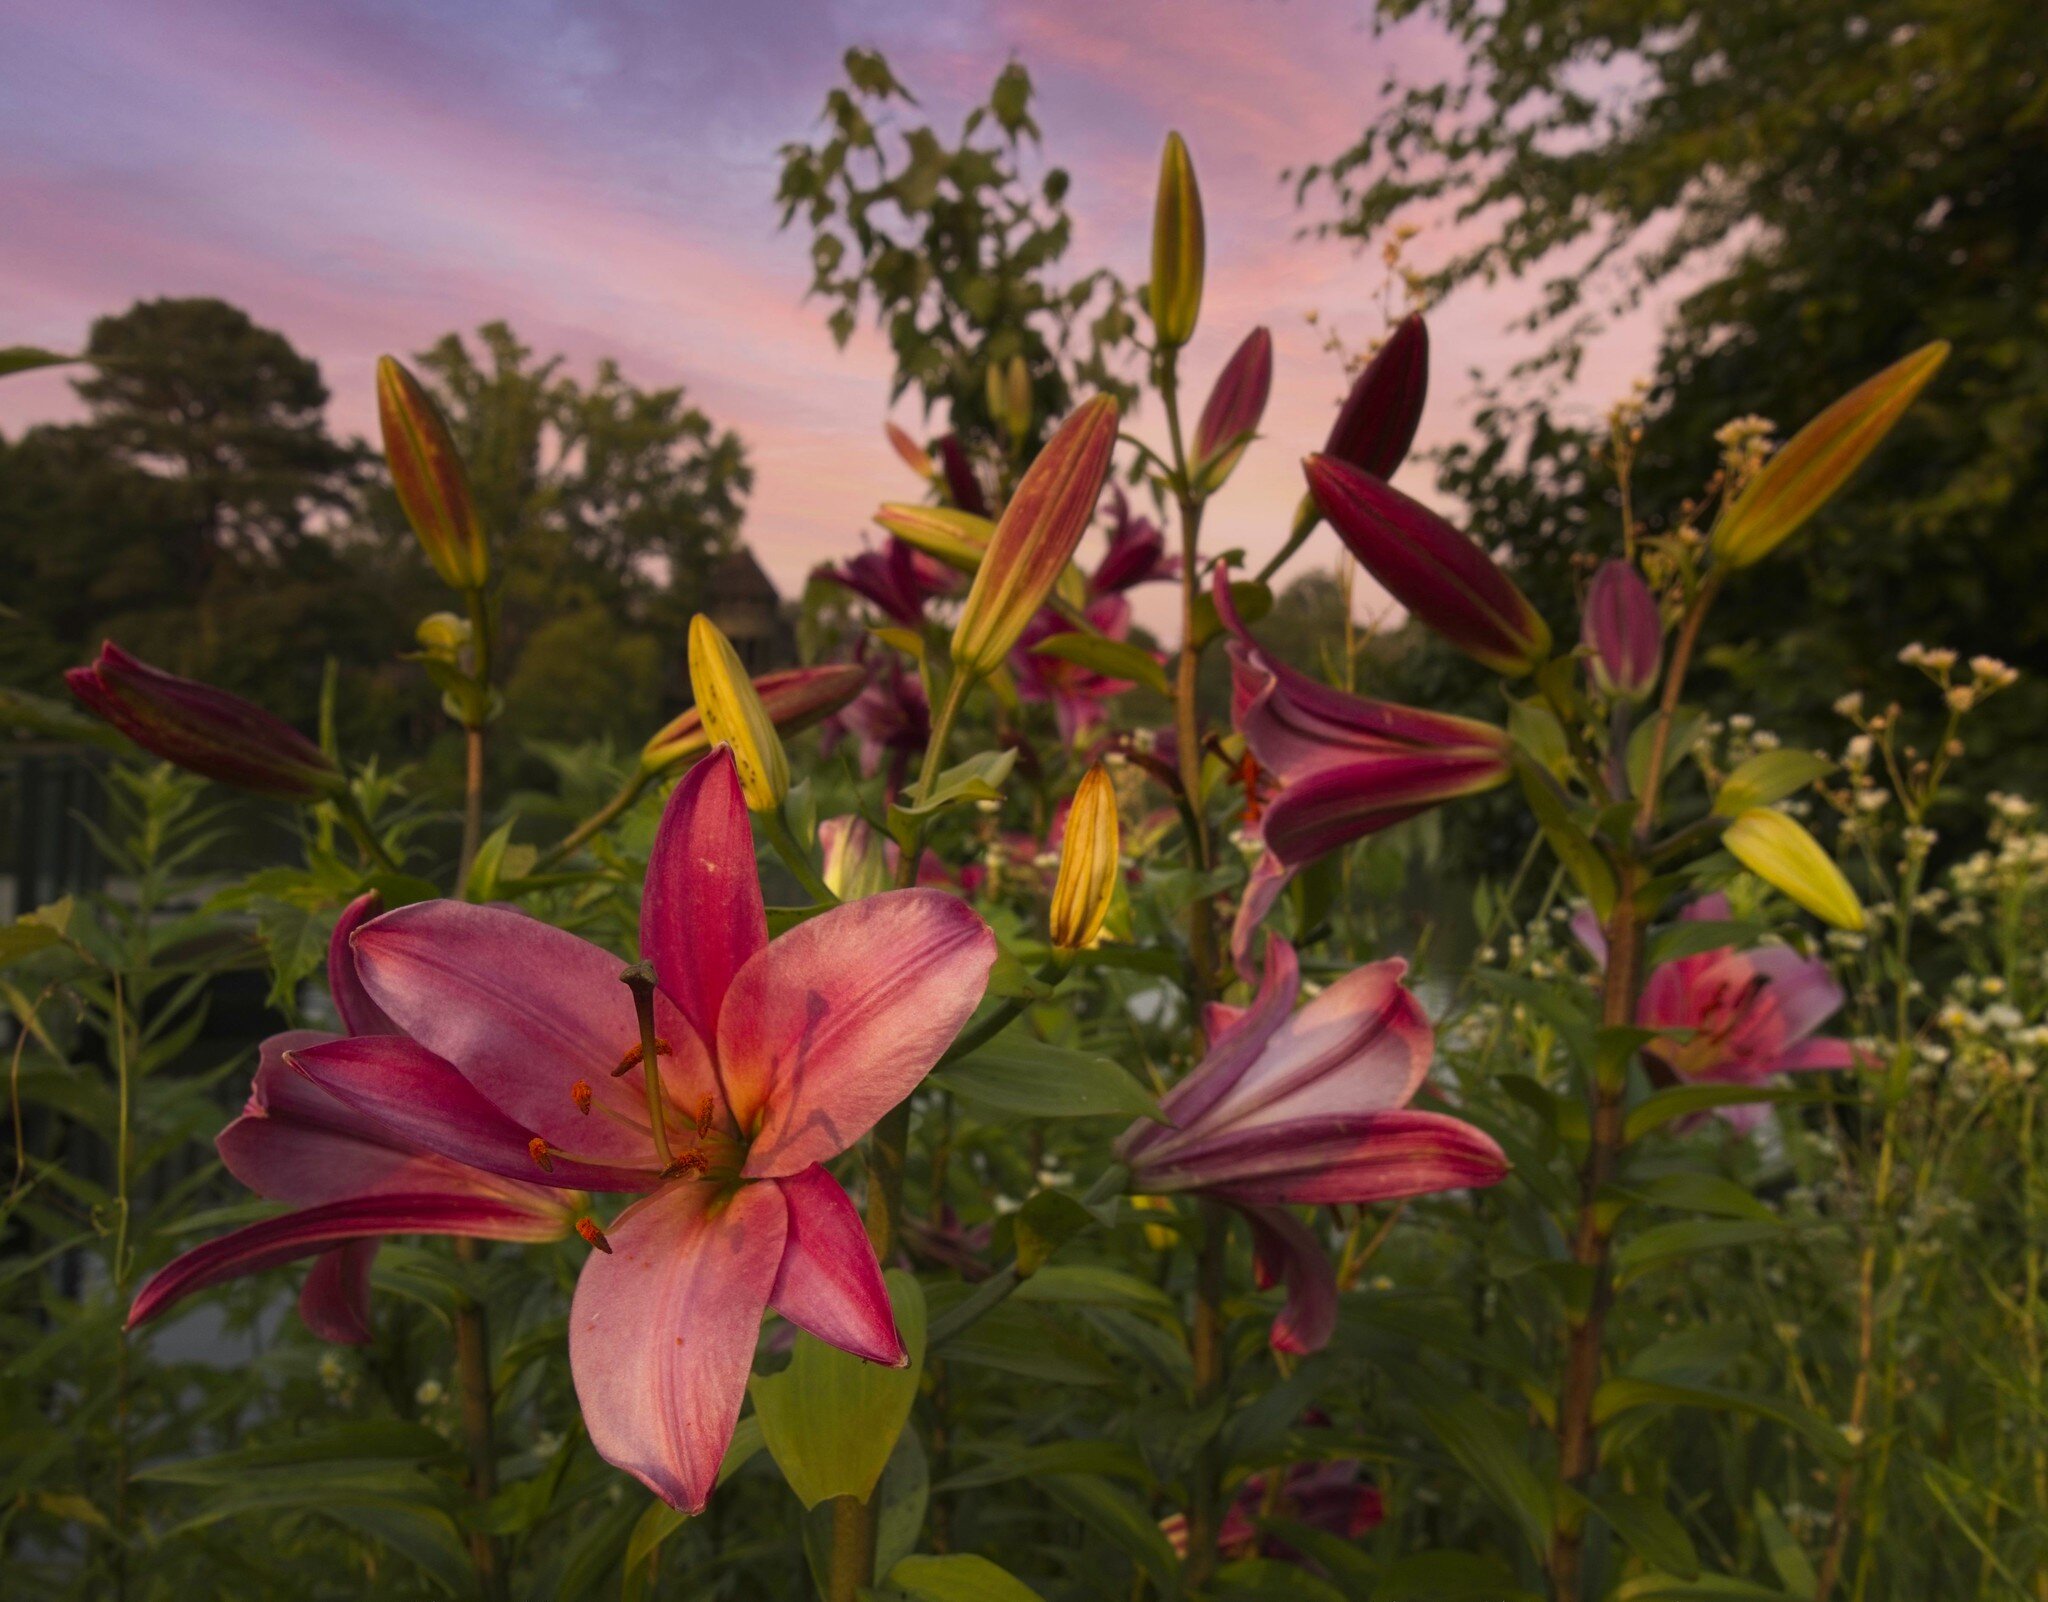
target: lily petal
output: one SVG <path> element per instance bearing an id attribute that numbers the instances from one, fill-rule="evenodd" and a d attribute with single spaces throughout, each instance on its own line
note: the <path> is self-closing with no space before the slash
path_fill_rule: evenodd
<path id="1" fill-rule="evenodd" d="M 360 1036 L 290 1052 L 288 1062 L 325 1091 L 406 1142 L 438 1153 L 460 1164 L 510 1179 L 557 1188 L 642 1191 L 654 1188 L 659 1176 L 653 1168 L 600 1166 L 550 1154 L 550 1167 L 543 1169 L 532 1154 L 533 1132 L 513 1121 L 486 1100 L 452 1065 L 405 1036 Z"/>
<path id="2" fill-rule="evenodd" d="M 629 1208 L 609 1229 L 610 1253 L 592 1253 L 579 1278 L 570 1315 L 570 1358 L 578 1397 L 594 1447 L 605 1460 L 634 1475 L 671 1506 L 693 1514 L 701 1510 L 713 1487 L 740 1410 L 767 1300 L 782 1259 L 787 1228 L 782 1190 L 773 1184 L 744 1185 L 721 1204 L 712 1185 L 686 1181 L 669 1186 Z"/>
<path id="3" fill-rule="evenodd" d="M 327 967 L 331 995 L 344 1032 L 351 1035 L 394 1034 L 401 1032 L 369 996 L 358 975 L 350 942 L 356 930 L 382 910 L 381 897 L 373 890 L 353 900 L 339 917 L 330 940 Z"/>
<path id="4" fill-rule="evenodd" d="M 315 1337 L 336 1344 L 367 1345 L 374 1337 L 369 1311 L 369 1275 L 379 1243 L 375 1238 L 347 1242 L 318 1256 L 302 1288 L 298 1306 L 302 1320 Z"/>
<path id="5" fill-rule="evenodd" d="M 249 1225 L 188 1251 L 159 1271 L 142 1289 L 131 1308 L 127 1327 L 136 1328 L 195 1292 L 230 1279 L 262 1271 L 349 1241 L 394 1234 L 441 1234 L 513 1241 L 543 1241 L 559 1237 L 567 1229 L 567 1211 L 540 1211 L 501 1196 L 443 1192 L 387 1195 L 350 1199 L 307 1208 Z"/>
<path id="6" fill-rule="evenodd" d="M 1508 1173 L 1507 1159 L 1490 1135 L 1449 1115 L 1403 1109 L 1338 1118 L 1284 1123 L 1219 1137 L 1144 1175 L 1143 1184 L 1162 1189 L 1198 1188 L 1237 1203 L 1360 1204 L 1494 1184 Z"/>
<path id="7" fill-rule="evenodd" d="M 1338 1315 L 1338 1296 L 1334 1269 L 1322 1241 L 1294 1214 L 1275 1207 L 1248 1207 L 1241 1209 L 1253 1231 L 1255 1276 L 1261 1290 L 1280 1282 L 1286 1289 L 1285 1304 L 1271 1327 L 1270 1343 L 1276 1351 L 1299 1355 L 1320 1351 L 1334 1333 Z"/>
<path id="8" fill-rule="evenodd" d="M 1498 787 L 1512 770 L 1504 753 L 1497 748 L 1419 750 L 1362 757 L 1318 770 L 1286 785 L 1267 810 L 1261 834 L 1266 847 L 1289 866 L 1301 866 L 1343 845 L 1396 824 L 1441 803 Z"/>
<path id="9" fill-rule="evenodd" d="M 749 819 L 731 750 L 722 746 L 682 778 L 665 808 L 648 866 L 640 922 L 641 951 L 654 967 L 662 989 L 704 1041 L 715 1040 L 720 1005 L 733 977 L 750 957 L 767 945 L 766 920 Z"/>
<path id="10" fill-rule="evenodd" d="M 778 1182 L 787 1208 L 788 1236 L 769 1304 L 788 1321 L 834 1346 L 875 1363 L 896 1367 L 908 1362 L 881 1271 L 861 1219 L 843 1188 L 822 1166 L 814 1165 Z"/>
<path id="11" fill-rule="evenodd" d="M 455 1066 L 486 1099 L 513 1120 L 556 1144 L 602 1162 L 634 1166 L 647 1156 L 646 1107 L 640 1074 L 612 1078 L 612 1071 L 641 1037 L 620 958 L 587 941 L 510 909 L 439 900 L 397 909 L 363 926 L 353 939 L 359 971 L 370 994 L 407 1035 Z M 670 1101 L 689 1119 L 706 1098 L 720 1099 L 707 1052 L 680 1012 L 658 993 L 655 998 L 657 1035 L 672 1048 L 660 1061 Z M 598 1103 L 621 1116 L 582 1116 L 571 1093 L 578 1080 L 589 1085 Z"/>
<path id="12" fill-rule="evenodd" d="M 911 888 L 844 904 L 789 930 L 747 962 L 733 980 L 719 1017 L 718 1058 L 738 1126 L 752 1141 L 744 1173 L 757 1178 L 785 1177 L 845 1150 L 919 1084 L 980 1002 L 996 950 L 993 934 L 968 906 L 941 891 Z"/>

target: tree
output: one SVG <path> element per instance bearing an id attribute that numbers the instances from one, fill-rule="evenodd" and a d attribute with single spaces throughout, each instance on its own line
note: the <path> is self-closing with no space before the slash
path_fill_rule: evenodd
<path id="1" fill-rule="evenodd" d="M 1788 734 L 1836 734 L 1825 707 L 1845 689 L 1884 684 L 1890 657 L 1913 637 L 2007 657 L 2032 676 L 1987 717 L 2012 736 L 2037 725 L 2048 706 L 2048 598 L 2037 581 L 2048 484 L 2048 40 L 2034 0 L 1768 0 L 1676 12 L 1647 0 L 1589 8 L 1562 0 L 1380 0 L 1382 18 L 1429 17 L 1464 46 L 1465 67 L 1443 78 L 1389 83 L 1383 112 L 1348 151 L 1297 176 L 1339 233 L 1368 238 L 1420 202 L 1452 202 L 1459 220 L 1488 223 L 1478 243 L 1442 264 L 1435 290 L 1510 273 L 1543 281 L 1531 325 L 1554 336 L 1532 373 L 1568 372 L 1602 317 L 1682 270 L 1709 275 L 1680 305 L 1656 363 L 1636 480 L 1638 506 L 1668 522 L 1714 466 L 1713 430 L 1732 417 L 1761 413 L 1786 433 L 1869 373 L 1930 338 L 1952 339 L 1957 354 L 1858 485 L 1765 574 L 1731 588 L 1726 622 L 1737 642 L 1711 660 Z M 1546 397 L 1510 399 L 1498 390 L 1481 416 L 1477 443 L 1445 453 L 1442 482 L 1471 505 L 1476 532 L 1512 543 L 1531 588 L 1556 620 L 1568 615 L 1577 562 L 1614 541 L 1614 478 L 1594 456 L 1600 435 L 1558 417 Z M 2011 738 L 2001 780 L 2039 777 L 2038 742 Z"/>
<path id="2" fill-rule="evenodd" d="M 928 413 L 943 403 L 952 429 L 976 456 L 1029 460 L 1048 427 L 1072 409 L 1078 389 L 1136 393 L 1120 374 L 1136 328 L 1131 290 L 1106 267 L 1061 277 L 1073 230 L 1065 202 L 1070 180 L 1063 168 L 1047 167 L 1033 183 L 1024 176 L 1026 146 L 1039 144 L 1029 74 L 1015 61 L 1000 72 L 986 102 L 969 111 L 955 143 L 929 125 L 890 129 L 890 111 L 919 104 L 878 52 L 854 48 L 845 55 L 847 83 L 828 92 L 822 118 L 831 132 L 821 143 L 786 145 L 779 193 L 784 227 L 800 219 L 812 236 L 813 294 L 833 305 L 828 325 L 843 346 L 866 313 L 887 332 L 897 362 L 890 399 L 916 388 Z M 1019 442 L 988 408 L 988 372 L 1022 356 L 1030 373 L 1033 422 Z"/>

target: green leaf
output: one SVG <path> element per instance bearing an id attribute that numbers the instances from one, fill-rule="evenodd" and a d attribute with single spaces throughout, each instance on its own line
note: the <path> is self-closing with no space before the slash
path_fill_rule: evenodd
<path id="1" fill-rule="evenodd" d="M 1013 1218 L 1018 1274 L 1027 1280 L 1041 1269 L 1065 1242 L 1095 1222 L 1094 1217 L 1078 1199 L 1064 1190 L 1046 1189 L 1034 1193 Z"/>
<path id="2" fill-rule="evenodd" d="M 1701 1571 L 1697 1552 L 1682 1525 L 1655 1496 L 1617 1492 L 1608 1492 L 1579 1500 L 1590 1506 L 1641 1559 L 1652 1567 L 1684 1580 L 1696 1579 Z"/>
<path id="3" fill-rule="evenodd" d="M 1628 1111 L 1624 1125 L 1624 1143 L 1630 1143 L 1675 1120 L 1723 1106 L 1753 1103 L 1792 1104 L 1829 1100 L 1827 1091 L 1804 1088 L 1729 1084 L 1685 1084 L 1653 1093 Z"/>
<path id="4" fill-rule="evenodd" d="M 1757 753 L 1737 766 L 1727 777 L 1714 798 L 1713 811 L 1722 817 L 1733 817 L 1751 808 L 1769 806 L 1791 795 L 1832 770 L 1833 762 L 1806 750 L 1778 749 Z"/>
<path id="5" fill-rule="evenodd" d="M 891 805 L 886 818 L 889 832 L 906 850 L 915 839 L 917 823 L 954 806 L 982 800 L 998 800 L 1018 754 L 1015 749 L 979 753 L 937 775 L 929 795 L 915 804 Z"/>
<path id="6" fill-rule="evenodd" d="M 764 1443 L 796 1495 L 808 1509 L 833 1496 L 850 1495 L 864 1501 L 872 1494 L 908 1417 L 922 1369 L 926 1321 L 923 1294 L 912 1275 L 893 1268 L 886 1276 L 897 1325 L 908 1353 L 907 1366 L 893 1369 L 865 1361 L 800 1331 L 790 1364 L 778 1374 L 754 1376 L 749 1386 Z"/>
<path id="7" fill-rule="evenodd" d="M 1647 945 L 1646 966 L 1651 969 L 1685 957 L 1725 947 L 1745 948 L 1757 944 L 1764 932 L 1762 926 L 1746 922 L 1685 919 L 1662 928 L 1652 935 Z"/>
<path id="8" fill-rule="evenodd" d="M 1548 772 L 1560 776 L 1569 770 L 1571 759 L 1568 741 L 1564 730 L 1555 713 L 1539 700 L 1512 701 L 1507 727 L 1510 735 L 1517 746 Z"/>
<path id="9" fill-rule="evenodd" d="M 1851 1455 L 1848 1444 L 1835 1426 L 1796 1406 L 1776 1398 L 1716 1387 L 1681 1385 L 1619 1375 L 1604 1382 L 1596 1393 L 1594 1407 L 1595 1423 L 1602 1424 L 1639 1406 L 1690 1407 L 1746 1413 L 1768 1419 L 1796 1432 L 1832 1461 L 1844 1461 Z"/>
<path id="10" fill-rule="evenodd" d="M 1787 1591 L 1798 1597 L 1812 1597 L 1817 1589 L 1818 1577 L 1806 1554 L 1763 1491 L 1759 1488 L 1754 1495 L 1753 1508 L 1767 1560 Z"/>
<path id="11" fill-rule="evenodd" d="M 1004 1031 L 964 1059 L 934 1073 L 929 1081 L 992 1111 L 1030 1117 L 1150 1116 L 1156 1111 L 1152 1095 L 1111 1059 L 1039 1042 L 1019 1027 Z"/>
<path id="12" fill-rule="evenodd" d="M 686 1522 L 688 1515 L 657 1499 L 650 1503 L 634 1526 L 627 1542 L 624 1566 L 629 1573 L 653 1557 L 660 1547 Z M 765 1445 L 759 1418 L 751 1414 L 738 1422 L 718 1472 L 716 1484 L 720 1486 L 762 1450 Z"/>
<path id="13" fill-rule="evenodd" d="M 944 1349 L 948 1361 L 986 1367 L 1032 1380 L 1056 1384 L 1096 1386 L 1116 1384 L 1126 1377 L 1095 1347 L 1075 1333 L 1075 1328 L 1086 1328 L 1084 1321 L 1068 1317 L 1065 1328 L 1036 1308 L 1011 1304 L 999 1306 L 948 1340 Z"/>
<path id="14" fill-rule="evenodd" d="M 1454 1551 L 1428 1551 L 1408 1554 L 1389 1564 L 1371 1594 L 1373 1602 L 1521 1602 L 1532 1595 L 1516 1586 L 1512 1575 L 1499 1558 Z"/>
<path id="15" fill-rule="evenodd" d="M 1545 771 L 1525 754 L 1517 751 L 1514 765 L 1523 793 L 1545 839 L 1603 923 L 1613 909 L 1617 886 L 1610 866 L 1581 826 L 1577 823 L 1566 800 Z"/>
<path id="16" fill-rule="evenodd" d="M 1660 785 L 1693 748 L 1697 741 L 1705 719 L 1705 711 L 1697 707 L 1681 706 L 1675 710 L 1659 777 Z M 1631 793 L 1640 796 L 1648 781 L 1651 752 L 1654 746 L 1657 719 L 1651 718 L 1638 726 L 1629 740 L 1625 758 Z"/>
<path id="17" fill-rule="evenodd" d="M 1138 1312 L 1172 1314 L 1175 1302 L 1153 1283 L 1119 1269 L 1096 1264 L 1050 1264 L 1039 1269 L 1013 1292 L 1014 1299 L 1023 1302 L 1122 1306 Z"/>
<path id="18" fill-rule="evenodd" d="M 1033 1478 L 1048 1474 L 1083 1474 L 1111 1476 L 1149 1485 L 1149 1476 L 1141 1458 L 1124 1443 L 1097 1439 L 1074 1439 L 1017 1447 L 978 1442 L 975 1448 L 988 1454 L 981 1463 L 950 1476 L 934 1489 L 943 1492 L 977 1489 L 1021 1478 Z"/>
<path id="19" fill-rule="evenodd" d="M 1784 1231 L 1776 1219 L 1720 1219 L 1683 1220 L 1652 1227 L 1633 1237 L 1614 1253 L 1618 1284 L 1625 1284 L 1670 1261 L 1690 1258 L 1704 1252 L 1773 1239 Z"/>
<path id="20" fill-rule="evenodd" d="M 23 345 L 0 347 L 0 377 L 51 367 L 84 362 L 86 357 L 62 354 L 41 348 Z"/>
<path id="21" fill-rule="evenodd" d="M 914 1550 L 925 1521 L 930 1489 L 929 1462 L 916 1429 L 904 1429 L 890 1455 L 874 1495 L 875 1550 L 873 1575 L 878 1579 Z"/>
<path id="22" fill-rule="evenodd" d="M 1552 1517 L 1549 1493 L 1529 1463 L 1522 1443 L 1506 1420 L 1478 1393 L 1431 1378 L 1421 1371 L 1389 1365 L 1389 1372 L 1400 1391 L 1416 1400 L 1417 1415 L 1444 1449 L 1521 1528 L 1533 1551 L 1541 1553 L 1548 1542 Z"/>
<path id="23" fill-rule="evenodd" d="M 888 1571 L 888 1583 L 920 1602 L 1044 1602 L 1039 1593 L 982 1556 L 963 1554 L 906 1556 Z"/>
<path id="24" fill-rule="evenodd" d="M 1242 1558 L 1222 1565 L 1205 1595 L 1213 1595 L 1220 1602 L 1349 1602 L 1344 1592 L 1295 1563 L 1272 1558 Z"/>
<path id="25" fill-rule="evenodd" d="M 1043 1478 L 1041 1485 L 1054 1500 L 1127 1553 L 1149 1575 L 1165 1595 L 1177 1595 L 1180 1561 L 1152 1516 L 1131 1497 L 1107 1481 L 1092 1475 L 1056 1475 Z"/>
<path id="26" fill-rule="evenodd" d="M 1163 696 L 1171 695 L 1171 687 L 1163 668 L 1152 653 L 1134 644 L 1100 635 L 1071 630 L 1050 636 L 1032 648 L 1034 654 L 1058 658 L 1112 678 L 1141 684 Z"/>

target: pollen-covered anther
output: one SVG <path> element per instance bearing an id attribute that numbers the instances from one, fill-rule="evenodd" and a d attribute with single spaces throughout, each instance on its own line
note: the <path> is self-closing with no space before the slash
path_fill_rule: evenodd
<path id="1" fill-rule="evenodd" d="M 708 1171 L 709 1163 L 703 1152 L 693 1149 L 680 1154 L 662 1171 L 660 1178 L 664 1181 L 674 1180 L 690 1174 L 703 1174 Z"/>
<path id="2" fill-rule="evenodd" d="M 584 1217 L 578 1219 L 575 1226 L 577 1231 L 591 1247 L 610 1255 L 613 1250 L 604 1232 L 593 1218 Z"/>
<path id="3" fill-rule="evenodd" d="M 570 1095 L 580 1114 L 587 1115 L 592 1111 L 593 1091 L 588 1081 L 580 1079 L 571 1086 Z"/>
<path id="4" fill-rule="evenodd" d="M 716 1105 L 714 1098 L 707 1094 L 700 1103 L 696 1120 L 696 1129 L 699 1139 L 705 1138 L 710 1132 L 715 1121 Z"/>
<path id="5" fill-rule="evenodd" d="M 542 1137 L 536 1136 L 529 1141 L 528 1149 L 530 1157 L 543 1172 L 552 1172 L 554 1166 L 546 1140 Z"/>
<path id="6" fill-rule="evenodd" d="M 612 1078 L 620 1077 L 641 1065 L 643 1060 L 643 1046 L 637 1042 L 626 1050 L 617 1067 L 612 1070 Z M 674 1055 L 669 1042 L 662 1038 L 656 1038 L 655 1045 L 657 1056 Z"/>

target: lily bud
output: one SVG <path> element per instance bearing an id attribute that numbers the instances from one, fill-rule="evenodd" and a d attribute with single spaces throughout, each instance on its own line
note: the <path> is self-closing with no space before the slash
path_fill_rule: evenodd
<path id="1" fill-rule="evenodd" d="M 1113 397 L 1096 396 L 1071 413 L 1025 472 L 999 520 L 958 621 L 951 645 L 958 670 L 983 677 L 1000 664 L 1062 576 L 1093 517 L 1109 467 L 1120 413 Z"/>
<path id="2" fill-rule="evenodd" d="M 1662 625 L 1656 600 L 1635 568 L 1623 560 L 1609 560 L 1598 569 L 1586 596 L 1582 625 L 1582 642 L 1587 651 L 1587 671 L 1594 685 L 1607 696 L 1637 702 L 1647 697 L 1657 681 L 1661 658 Z"/>
<path id="3" fill-rule="evenodd" d="M 1364 566 L 1416 618 L 1458 648 L 1504 676 L 1527 674 L 1548 657 L 1551 631 L 1527 600 L 1485 552 L 1430 510 L 1374 476 L 1328 456 L 1311 456 L 1304 465 L 1316 505 Z"/>
<path id="4" fill-rule="evenodd" d="M 1196 328 L 1201 302 L 1205 260 L 1205 235 L 1201 199 L 1189 152 L 1179 132 L 1171 132 L 1164 148 L 1155 208 L 1151 279 L 1148 289 L 1149 308 L 1159 347 L 1166 350 L 1186 344 Z"/>
<path id="5" fill-rule="evenodd" d="M 861 817 L 851 814 L 824 819 L 817 827 L 824 883 L 843 902 L 878 894 L 889 888 L 893 877 L 887 847 L 874 828 Z"/>
<path id="6" fill-rule="evenodd" d="M 416 641 L 424 653 L 435 658 L 452 662 L 469 643 L 472 631 L 470 623 L 455 613 L 443 611 L 428 615 L 416 626 Z"/>
<path id="7" fill-rule="evenodd" d="M 1007 429 L 1013 441 L 1020 444 L 1029 433 L 1032 420 L 1032 398 L 1029 368 L 1022 355 L 1014 355 L 1003 365 L 990 364 L 986 377 L 988 410 L 992 419 Z"/>
<path id="8" fill-rule="evenodd" d="M 988 519 L 950 507 L 936 507 L 907 503 L 884 503 L 874 515 L 880 526 L 913 548 L 965 574 L 973 575 L 978 569 L 994 534 L 995 524 Z"/>
<path id="9" fill-rule="evenodd" d="M 1049 912 L 1051 942 L 1058 950 L 1070 952 L 1091 947 L 1100 934 L 1114 896 L 1119 865 L 1119 824 L 1115 789 L 1105 769 L 1099 763 L 1091 767 L 1078 786 L 1068 813 L 1058 872 Z"/>
<path id="10" fill-rule="evenodd" d="M 885 422 L 886 437 L 901 460 L 919 477 L 930 481 L 936 474 L 937 469 L 929 453 L 904 430 L 893 422 Z"/>
<path id="11" fill-rule="evenodd" d="M 1245 338 L 1221 371 L 1203 409 L 1195 431 L 1190 472 L 1197 490 L 1202 494 L 1214 493 L 1227 480 L 1259 425 L 1269 397 L 1272 375 L 1272 343 L 1269 331 L 1261 326 Z"/>
<path id="12" fill-rule="evenodd" d="M 1753 808 L 1740 814 L 1723 834 L 1723 844 L 1744 867 L 1808 911 L 1837 928 L 1854 931 L 1864 928 L 1864 912 L 1844 874 L 1809 832 L 1787 814 L 1767 808 Z"/>
<path id="13" fill-rule="evenodd" d="M 1420 313 L 1404 318 L 1354 382 L 1328 436 L 1323 454 L 1382 479 L 1390 478 L 1404 460 L 1415 437 L 1426 398 L 1428 382 L 1428 336 Z"/>
<path id="14" fill-rule="evenodd" d="M 948 499 L 954 507 L 979 517 L 988 516 L 988 506 L 982 487 L 964 448 L 955 434 L 947 434 L 936 443 Z"/>
<path id="15" fill-rule="evenodd" d="M 867 670 L 857 663 L 838 663 L 776 671 L 752 680 L 752 689 L 780 734 L 792 735 L 811 727 L 855 701 L 867 682 Z M 640 767 L 650 773 L 704 755 L 714 744 L 695 705 L 662 728 L 644 747 Z"/>
<path id="16" fill-rule="evenodd" d="M 461 459 L 439 407 L 405 367 L 389 356 L 379 358 L 377 373 L 379 415 L 389 470 L 398 500 L 437 574 L 451 587 L 465 592 L 481 588 L 488 579 L 488 550 Z"/>
<path id="17" fill-rule="evenodd" d="M 105 641 L 94 663 L 66 671 L 66 682 L 85 707 L 152 754 L 206 778 L 265 796 L 308 803 L 342 790 L 344 777 L 318 746 L 263 709 L 228 692 L 158 670 Z"/>
<path id="18" fill-rule="evenodd" d="M 745 803 L 752 812 L 768 812 L 777 809 L 789 791 L 790 775 L 786 754 L 771 719 L 729 640 L 707 616 L 698 613 L 691 620 L 688 644 L 689 669 L 698 710 L 711 741 L 731 746 Z"/>
<path id="19" fill-rule="evenodd" d="M 1737 568 L 1762 559 L 1789 537 L 1838 490 L 1884 438 L 1945 361 L 1951 346 L 1937 340 L 1885 369 L 1832 404 L 1779 450 L 1717 521 L 1711 537 L 1715 558 Z"/>

